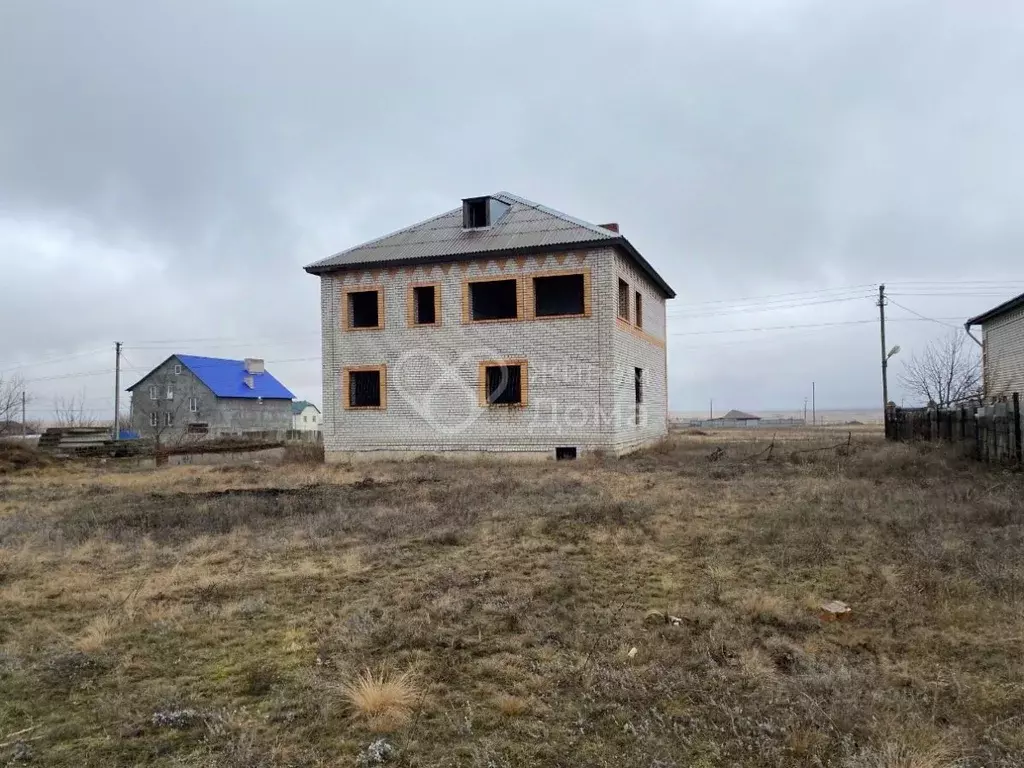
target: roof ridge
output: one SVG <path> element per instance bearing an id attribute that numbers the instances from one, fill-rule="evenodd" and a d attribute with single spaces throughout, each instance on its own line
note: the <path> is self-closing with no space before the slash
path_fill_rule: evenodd
<path id="1" fill-rule="evenodd" d="M 596 233 L 613 237 L 621 237 L 620 234 L 589 222 L 575 217 L 558 210 L 505 191 L 501 191 L 491 195 L 496 198 L 504 197 L 510 200 L 532 208 L 565 221 L 585 228 Z"/>
<path id="2" fill-rule="evenodd" d="M 458 212 L 459 208 L 455 208 L 436 215 L 378 237 L 343 250 L 308 265 L 304 269 L 313 268 L 358 249 L 372 247 L 382 241 L 418 227 L 428 224 L 433 221 L 440 219 Z"/>

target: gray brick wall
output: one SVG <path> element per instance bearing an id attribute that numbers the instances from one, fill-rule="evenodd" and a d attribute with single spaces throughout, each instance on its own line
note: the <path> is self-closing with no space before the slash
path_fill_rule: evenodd
<path id="1" fill-rule="evenodd" d="M 1008 396 L 1015 392 L 1024 393 L 1024 308 L 997 318 L 983 326 L 984 356 L 984 373 L 985 393 L 987 398 L 996 398 Z"/>
<path id="2" fill-rule="evenodd" d="M 378 270 L 349 270 L 321 277 L 324 445 L 328 454 L 355 451 L 492 451 L 553 452 L 556 446 L 573 446 L 582 451 L 621 451 L 662 435 L 666 423 L 664 350 L 659 344 L 616 329 L 615 304 L 620 261 L 613 248 L 526 257 Z M 485 277 L 523 278 L 524 288 L 538 273 L 587 270 L 590 278 L 590 314 L 586 317 L 522 319 L 518 321 L 466 322 L 463 311 L 465 281 Z M 482 360 L 526 359 L 528 372 L 526 407 L 480 406 L 479 399 L 479 365 Z M 379 410 L 344 409 L 343 367 L 386 365 L 387 408 Z M 380 287 L 384 292 L 384 329 L 342 331 L 343 291 L 357 287 Z M 408 327 L 408 287 L 422 283 L 436 283 L 441 291 L 439 327 Z M 636 429 L 633 407 L 632 370 L 634 363 L 649 370 L 644 427 Z M 664 339 L 664 301 L 651 284 L 636 280 L 645 292 L 645 310 L 655 336 Z M 616 380 L 628 369 L 629 399 L 625 399 L 626 385 Z"/>
<path id="3" fill-rule="evenodd" d="M 287 430 L 292 427 L 291 401 L 277 399 L 217 398 L 210 389 L 184 365 L 180 365 L 180 373 L 175 373 L 175 366 L 180 364 L 173 356 L 151 372 L 131 393 L 131 427 L 144 437 L 157 438 L 166 443 L 176 442 L 184 436 L 190 423 L 205 423 L 209 425 L 209 435 L 213 436 L 251 431 Z M 196 398 L 197 412 L 191 412 L 189 399 Z M 151 399 L 150 386 L 157 386 L 157 399 Z M 166 414 L 172 415 L 173 426 L 166 426 Z M 157 427 L 152 427 L 151 416 L 154 412 L 157 416 Z M 168 384 L 174 396 L 167 398 Z"/>

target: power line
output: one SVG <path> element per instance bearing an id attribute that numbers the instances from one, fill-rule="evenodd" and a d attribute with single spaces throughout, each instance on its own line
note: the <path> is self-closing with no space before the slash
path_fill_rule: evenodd
<path id="1" fill-rule="evenodd" d="M 871 295 L 865 294 L 858 295 L 809 301 L 805 301 L 763 305 L 731 306 L 711 311 L 693 311 L 686 307 L 672 308 L 680 311 L 668 311 L 666 315 L 670 318 L 687 319 L 710 316 L 716 316 L 744 312 L 762 312 L 795 309 L 811 306 L 826 304 L 870 299 Z"/>
<path id="2" fill-rule="evenodd" d="M 919 313 L 912 309 L 891 299 L 888 295 L 887 298 L 891 304 L 911 313 L 920 319 L 938 324 L 955 330 L 959 330 L 959 327 L 935 318 L 928 317 Z"/>
<path id="3" fill-rule="evenodd" d="M 99 354 L 105 351 L 104 349 L 92 350 L 69 354 L 40 361 L 19 364 L 0 370 L 1 373 L 33 367 L 38 367 L 94 354 Z"/>
<path id="4" fill-rule="evenodd" d="M 667 335 L 672 336 L 700 335 L 713 334 L 719 334 L 784 330 L 802 328 L 820 328 L 877 323 L 875 319 L 838 321 L 825 323 L 799 324 L 761 327 L 753 328 L 726 329 L 699 331 L 692 331 L 672 332 Z M 895 318 L 889 322 L 910 322 L 919 318 Z M 920 318 L 927 320 L 934 320 L 931 318 Z M 949 320 L 958 318 L 945 318 Z"/>
<path id="5" fill-rule="evenodd" d="M 698 307 L 716 304 L 755 302 L 761 302 L 774 303 L 768 300 L 788 300 L 792 301 L 799 300 L 797 297 L 813 298 L 828 294 L 847 293 L 873 288 L 873 284 L 863 284 L 850 286 L 818 289 L 754 296 L 740 297 L 728 299 L 711 300 L 703 302 L 690 303 L 688 306 Z"/>

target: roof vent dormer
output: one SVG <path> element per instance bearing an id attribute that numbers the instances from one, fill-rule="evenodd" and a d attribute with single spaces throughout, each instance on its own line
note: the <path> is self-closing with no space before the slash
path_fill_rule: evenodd
<path id="1" fill-rule="evenodd" d="M 495 225 L 505 214 L 509 210 L 510 205 L 493 197 L 485 196 L 486 197 L 467 198 L 463 200 L 463 228 L 467 230 L 483 229 Z"/>

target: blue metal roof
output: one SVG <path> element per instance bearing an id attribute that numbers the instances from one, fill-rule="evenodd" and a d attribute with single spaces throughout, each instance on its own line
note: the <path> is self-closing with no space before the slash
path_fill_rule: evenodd
<path id="1" fill-rule="evenodd" d="M 252 375 L 254 387 L 250 389 L 245 383 L 246 372 L 244 361 L 179 354 L 174 356 L 219 397 L 225 398 L 274 399 L 294 400 L 294 395 L 268 372 Z"/>

